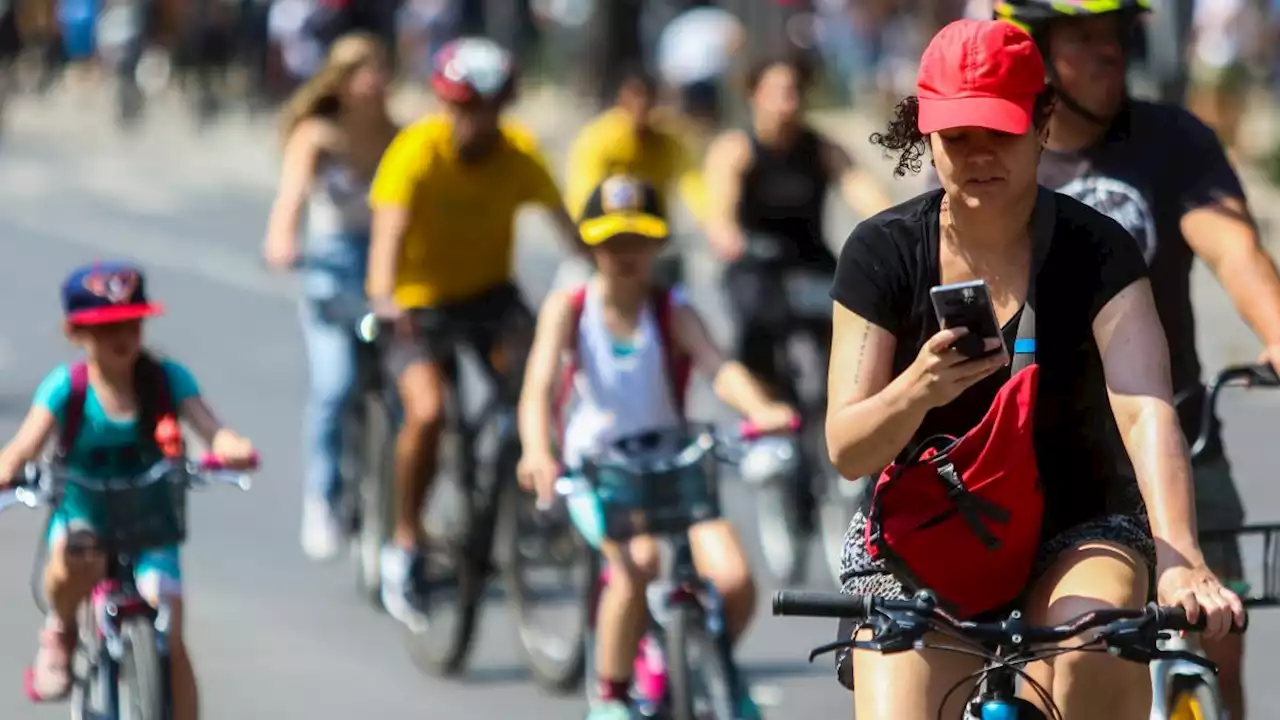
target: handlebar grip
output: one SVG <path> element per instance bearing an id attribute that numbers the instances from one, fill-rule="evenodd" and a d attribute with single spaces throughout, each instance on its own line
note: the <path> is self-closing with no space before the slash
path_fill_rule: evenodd
<path id="1" fill-rule="evenodd" d="M 1206 618 L 1203 611 L 1197 623 L 1191 623 L 1187 616 L 1185 608 L 1178 606 L 1162 606 L 1158 609 L 1157 622 L 1159 629 L 1175 631 L 1198 632 L 1204 630 Z M 1246 612 L 1243 625 L 1237 625 L 1233 624 L 1230 630 L 1231 634 L 1241 634 L 1247 630 L 1249 622 L 1248 612 Z"/>
<path id="2" fill-rule="evenodd" d="M 745 420 L 740 423 L 738 432 L 740 437 L 744 440 L 756 440 L 770 433 L 763 431 L 752 422 L 748 420 Z M 798 415 L 789 424 L 787 429 L 791 432 L 795 432 L 800 429 L 801 421 Z"/>
<path id="3" fill-rule="evenodd" d="M 871 597 L 861 595 L 847 595 L 823 592 L 791 591 L 783 590 L 775 593 L 772 604 L 773 616 L 796 616 L 834 618 L 864 619 L 868 613 Z"/>
<path id="4" fill-rule="evenodd" d="M 235 468 L 231 468 L 219 458 L 211 452 L 207 452 L 201 458 L 198 463 L 198 467 L 202 470 L 209 471 L 218 471 L 234 469 L 250 470 L 254 470 L 258 469 L 260 462 L 259 454 L 255 452 L 244 466 Z"/>

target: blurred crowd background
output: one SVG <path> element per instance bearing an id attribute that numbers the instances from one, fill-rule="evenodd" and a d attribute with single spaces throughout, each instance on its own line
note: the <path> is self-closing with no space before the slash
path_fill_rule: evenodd
<path id="1" fill-rule="evenodd" d="M 669 105 L 696 128 L 739 123 L 743 105 L 736 72 L 755 54 L 787 48 L 811 55 L 821 69 L 814 105 L 856 108 L 863 113 L 882 113 L 911 88 L 919 52 L 936 28 L 962 15 L 989 17 L 988 0 L 427 0 L 0 0 L 0 49 L 5 97 L 46 94 L 73 74 L 86 83 L 128 77 L 140 100 L 121 99 L 121 114 L 126 121 L 144 96 L 175 86 L 191 98 L 196 118 L 207 123 L 230 111 L 269 112 L 302 79 L 318 68 L 328 43 L 346 31 L 362 28 L 382 36 L 393 50 L 403 88 L 420 87 L 432 49 L 459 34 L 485 34 L 515 49 L 524 60 L 525 87 L 550 86 L 571 91 L 570 102 L 602 107 L 611 103 L 619 76 L 640 65 L 650 69 L 663 81 Z M 1238 162 L 1258 162 L 1280 183 L 1280 156 L 1273 120 L 1280 95 L 1280 0 L 1156 0 L 1143 45 L 1133 67 L 1135 94 L 1186 104 L 1218 131 Z"/>

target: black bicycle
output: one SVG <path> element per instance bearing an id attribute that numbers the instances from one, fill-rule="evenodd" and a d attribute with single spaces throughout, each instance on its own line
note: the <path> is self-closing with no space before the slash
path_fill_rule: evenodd
<path id="1" fill-rule="evenodd" d="M 491 579 L 501 574 L 513 607 L 521 621 L 521 646 L 536 680 L 546 688 L 563 692 L 581 683 L 586 610 L 576 611 L 574 626 L 557 642 L 550 642 L 547 633 L 529 631 L 529 617 L 537 599 L 529 590 L 528 573 L 541 564 L 590 568 L 593 561 L 588 549 L 578 542 L 567 517 L 550 525 L 545 514 L 535 514 L 514 481 L 520 450 L 515 423 L 515 408 L 528 337 L 513 337 L 533 331 L 531 326 L 512 328 L 507 317 L 481 322 L 438 315 L 431 318 L 431 333 L 441 347 L 453 348 L 440 361 L 451 388 L 445 399 L 445 429 L 441 435 L 433 493 L 423 520 L 426 538 L 425 561 L 415 589 L 426 605 L 429 621 L 425 628 L 407 628 L 410 656 L 421 671 L 433 676 L 455 676 L 463 670 L 470 653 L 481 606 Z M 359 502 L 361 578 L 370 597 L 380 594 L 378 555 L 392 528 L 392 458 L 399 403 L 389 382 L 373 380 L 364 389 L 363 414 L 349 421 L 363 426 Z M 468 349 L 489 393 L 477 409 L 460 362 L 463 349 Z M 361 342 L 371 345 L 393 329 L 367 315 L 357 321 Z M 583 572 L 576 607 L 584 608 L 590 585 L 590 572 Z"/>
<path id="2" fill-rule="evenodd" d="M 1152 720 L 1221 720 L 1224 716 L 1216 675 L 1199 665 L 1173 660 L 1158 660 L 1150 664 L 1153 690 Z M 1240 559 L 1239 573 L 1244 574 L 1241 539 L 1256 538 L 1260 541 L 1262 566 L 1261 586 L 1248 583 L 1242 578 L 1226 584 L 1240 594 L 1247 608 L 1280 606 L 1280 524 L 1258 524 L 1232 527 L 1202 529 L 1200 533 L 1201 546 L 1207 554 L 1215 550 Z M 1222 451 L 1218 444 L 1220 424 L 1216 408 L 1225 388 L 1234 386 L 1248 388 L 1279 388 L 1280 379 L 1269 365 L 1239 365 L 1228 367 L 1216 374 L 1200 399 L 1191 394 L 1186 400 L 1202 402 L 1201 425 L 1191 448 L 1192 461 L 1197 461 Z M 1199 652 L 1199 648 L 1189 638 L 1174 636 L 1161 641 L 1161 649 Z"/>
<path id="3" fill-rule="evenodd" d="M 749 236 L 744 259 L 729 272 L 730 296 L 751 295 L 757 308 L 752 323 L 760 330 L 767 329 L 771 339 L 773 371 L 768 379 L 779 396 L 799 408 L 802 419 L 799 469 L 790 477 L 754 477 L 744 467 L 744 478 L 755 483 L 762 551 L 771 574 L 781 584 L 797 584 L 805 578 L 809 547 L 816 534 L 820 537 L 829 571 L 838 586 L 839 549 L 863 486 L 843 480 L 829 462 L 825 440 L 826 370 L 829 355 L 832 302 L 829 295 L 832 272 L 798 267 L 784 262 L 786 247 L 780 239 L 760 234 Z"/>
<path id="4" fill-rule="evenodd" d="M 343 482 L 342 515 L 356 573 L 356 586 L 361 596 L 381 611 L 380 557 L 383 544 L 390 535 L 394 505 L 390 485 L 383 480 L 391 475 L 394 429 L 398 413 L 398 398 L 383 372 L 377 345 L 378 321 L 372 314 L 362 293 L 342 293 L 316 302 L 317 313 L 322 321 L 351 331 L 356 344 L 356 380 L 342 417 L 340 470 Z"/>
<path id="5" fill-rule="evenodd" d="M 110 530 L 104 537 L 95 537 L 71 528 L 67 550 L 74 553 L 103 552 L 107 559 L 107 573 L 81 609 L 79 652 L 71 701 L 72 720 L 166 720 L 172 716 L 168 635 L 169 610 L 163 602 L 155 609 L 142 598 L 135 584 L 135 558 L 143 549 L 181 543 L 186 537 L 186 489 L 224 483 L 246 490 L 251 486 L 244 472 L 230 471 L 210 455 L 200 461 L 162 460 L 137 477 L 103 480 L 79 477 L 58 466 L 29 464 L 18 487 L 0 494 L 0 512 L 18 504 L 29 508 L 58 507 L 67 490 L 97 498 L 106 510 L 104 526 Z"/>
<path id="6" fill-rule="evenodd" d="M 967 702 L 967 716 L 979 720 L 1061 720 L 1062 716 L 1053 703 L 1051 693 L 1022 669 L 1026 664 L 1071 652 L 1103 652 L 1144 665 L 1156 660 L 1177 660 L 1217 672 L 1215 665 L 1189 650 L 1162 650 L 1157 643 L 1172 632 L 1202 630 L 1203 622 L 1191 624 L 1182 608 L 1150 604 L 1142 609 L 1099 609 L 1055 627 L 1030 626 L 1019 611 L 1013 611 L 1003 620 L 991 622 L 961 621 L 944 611 L 931 591 L 921 591 L 911 600 L 896 600 L 872 596 L 782 591 L 774 595 L 773 615 L 852 619 L 859 628 L 873 631 L 869 640 L 842 640 L 813 649 L 809 660 L 833 651 L 854 648 L 888 654 L 930 648 L 966 654 L 984 659 L 984 669 L 958 682 L 943 699 L 936 717 L 943 720 L 943 711 L 952 695 L 969 682 L 978 681 Z M 1028 700 L 1017 697 L 1015 684 L 1020 677 L 1050 711 L 1048 716 Z M 1097 631 L 1092 640 L 1068 647 L 1056 646 L 1089 631 Z M 954 642 L 947 644 L 926 644 L 926 634 L 942 634 Z"/>

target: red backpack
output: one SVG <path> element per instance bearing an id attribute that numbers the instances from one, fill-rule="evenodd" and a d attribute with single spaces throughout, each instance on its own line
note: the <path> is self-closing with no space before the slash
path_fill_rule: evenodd
<path id="1" fill-rule="evenodd" d="M 679 348 L 673 334 L 673 316 L 674 302 L 672 290 L 659 288 L 654 291 L 651 299 L 667 371 L 667 382 L 672 394 L 673 405 L 678 415 L 684 417 L 686 395 L 692 372 L 692 361 L 686 352 Z M 583 284 L 574 290 L 570 298 L 570 304 L 573 315 L 572 330 L 573 345 L 568 362 L 564 365 L 553 407 L 553 421 L 563 434 L 566 418 L 564 414 L 569 402 L 573 387 L 573 381 L 580 364 L 577 345 L 578 332 L 586 301 L 587 285 Z"/>
<path id="2" fill-rule="evenodd" d="M 1012 358 L 1012 373 L 977 426 L 959 438 L 939 435 L 923 440 L 902 459 L 885 469 L 872 490 L 864 541 L 870 556 L 885 563 L 888 569 L 913 590 L 931 589 L 944 606 L 964 619 L 1003 608 L 1018 600 L 1028 585 L 1040 544 L 1044 499 L 1035 453 L 1033 423 L 1040 368 L 1035 362 L 1035 277 L 1052 238 L 1055 215 L 1052 191 L 1041 189 L 1033 218 L 1033 260 L 1027 298 L 1020 317 Z"/>
<path id="3" fill-rule="evenodd" d="M 58 450 L 64 456 L 72 450 L 83 422 L 85 403 L 89 387 L 88 365 L 82 361 L 72 364 L 69 369 L 70 379 L 70 389 L 64 411 L 64 417 L 59 429 Z M 169 456 L 177 454 L 173 445 L 181 442 L 180 434 L 177 438 L 167 437 L 173 430 L 177 430 L 176 419 L 177 413 L 173 403 L 167 376 L 161 366 L 156 369 L 161 375 L 161 381 L 154 383 L 154 398 L 156 405 L 156 441 L 162 452 Z"/>

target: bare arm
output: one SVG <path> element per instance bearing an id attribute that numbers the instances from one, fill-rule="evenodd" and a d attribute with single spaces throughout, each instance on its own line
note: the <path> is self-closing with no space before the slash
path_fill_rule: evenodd
<path id="1" fill-rule="evenodd" d="M 552 397 L 563 351 L 573 342 L 573 316 L 569 293 L 555 292 L 547 297 L 539 314 L 537 326 L 527 365 L 518 406 L 518 429 L 524 453 L 552 453 L 552 426 L 551 409 Z"/>
<path id="2" fill-rule="evenodd" d="M 826 438 L 831 461 L 843 477 L 855 478 L 879 472 L 892 461 L 911 439 L 927 413 L 927 404 L 910 400 L 906 372 L 894 381 L 891 376 L 897 340 L 886 330 L 871 323 L 838 303 L 834 303 L 831 355 L 829 366 Z"/>
<path id="3" fill-rule="evenodd" d="M 741 363 L 726 358 L 723 352 L 715 344 L 702 320 L 692 308 L 680 304 L 673 309 L 673 332 L 681 346 L 690 356 L 697 367 L 713 378 L 713 390 L 720 399 L 748 418 L 759 418 L 777 405 L 761 384 Z"/>
<path id="4" fill-rule="evenodd" d="M 1188 562 L 1193 565 L 1204 564 L 1197 538 L 1189 458 L 1172 399 L 1167 341 L 1157 315 L 1149 283 L 1144 279 L 1128 286 L 1103 307 L 1093 322 L 1093 332 L 1101 355 L 1110 402 L 1124 445 L 1133 465 L 1147 507 L 1151 528 L 1157 543 L 1157 563 L 1163 567 Z"/>
<path id="5" fill-rule="evenodd" d="M 0 452 L 0 471 L 10 476 L 14 475 L 21 469 L 22 465 L 35 459 L 39 454 L 57 427 L 56 416 L 46 408 L 40 405 L 33 404 L 13 438 Z M 13 478 L 0 476 L 0 485 Z"/>
<path id="6" fill-rule="evenodd" d="M 313 183 L 318 159 L 324 141 L 325 127 L 320 121 L 307 120 L 297 126 L 285 146 L 279 185 L 269 218 L 267 233 L 268 256 L 274 258 L 283 258 L 295 254 L 299 235 L 299 227 L 302 210 Z"/>
<path id="7" fill-rule="evenodd" d="M 1273 260 L 1262 247 L 1255 225 L 1244 200 L 1236 197 L 1225 197 L 1215 204 L 1197 208 L 1186 213 L 1181 220 L 1181 229 L 1190 247 L 1210 268 L 1231 297 L 1241 315 L 1249 324 L 1266 347 L 1280 347 L 1280 280 Z"/>
<path id="8" fill-rule="evenodd" d="M 750 162 L 751 150 L 749 141 L 743 132 L 731 131 L 716 138 L 708 149 L 704 162 L 703 180 L 705 189 L 704 226 L 708 241 L 717 254 L 723 259 L 732 259 L 741 253 L 745 239 L 737 218 L 743 175 Z"/>
<path id="9" fill-rule="evenodd" d="M 409 212 L 407 208 L 389 205 L 374 207 L 373 213 L 369 257 L 367 291 L 370 298 L 382 300 L 391 298 L 394 293 L 397 268 L 402 245 L 409 221 Z"/>
<path id="10" fill-rule="evenodd" d="M 850 154 L 841 145 L 822 139 L 823 160 L 830 178 L 839 184 L 841 195 L 845 203 L 864 217 L 871 217 L 892 205 L 892 200 L 876 179 L 855 164 Z"/>
<path id="11" fill-rule="evenodd" d="M 179 413 L 182 419 L 196 431 L 197 435 L 208 445 L 212 445 L 215 436 L 226 429 L 202 397 L 198 396 L 193 396 L 184 400 L 179 407 Z"/>

